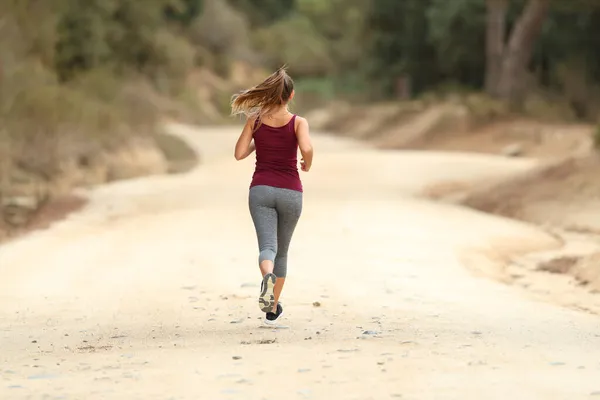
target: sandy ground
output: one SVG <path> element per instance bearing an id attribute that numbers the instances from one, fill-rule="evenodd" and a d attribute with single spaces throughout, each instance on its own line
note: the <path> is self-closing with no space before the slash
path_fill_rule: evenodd
<path id="1" fill-rule="evenodd" d="M 483 268 L 488 261 L 482 254 L 551 250 L 561 246 L 554 237 L 532 226 L 455 206 L 419 200 L 412 196 L 435 182 L 456 179 L 479 181 L 534 168 L 536 161 L 454 153 L 385 152 L 337 138 L 315 134 L 316 158 L 312 173 L 303 176 L 306 190 L 304 212 L 292 245 L 287 286 L 284 290 L 285 319 L 278 329 L 262 329 L 256 298 L 259 280 L 255 236 L 247 208 L 247 189 L 254 159 L 236 163 L 231 155 L 238 129 L 224 128 L 199 130 L 174 124 L 171 129 L 203 153 L 203 165 L 188 174 L 117 182 L 85 193 L 91 199 L 84 209 L 46 231 L 37 232 L 0 247 L 0 399 L 211 399 L 544 399 L 586 399 L 600 396 L 600 332 L 597 317 L 529 298 L 518 289 L 479 277 L 462 263 L 467 259 Z"/>

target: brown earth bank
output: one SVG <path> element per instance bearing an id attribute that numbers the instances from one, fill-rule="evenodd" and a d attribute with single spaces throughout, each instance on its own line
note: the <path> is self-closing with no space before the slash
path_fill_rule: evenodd
<path id="1" fill-rule="evenodd" d="M 438 182 L 422 190 L 423 197 L 465 206 L 484 212 L 531 223 L 545 228 L 564 243 L 562 250 L 515 256 L 509 258 L 499 257 L 494 270 L 478 271 L 504 282 L 522 286 L 535 293 L 552 297 L 563 304 L 600 313 L 600 268 L 597 260 L 600 254 L 600 157 L 593 145 L 596 127 L 590 124 L 561 122 L 511 115 L 497 106 L 456 101 L 450 101 L 432 106 L 419 102 L 394 103 L 358 110 L 346 105 L 335 105 L 334 111 L 348 118 L 334 118 L 323 111 L 315 113 L 317 126 L 323 126 L 338 134 L 367 140 L 380 148 L 494 154 L 503 157 L 519 157 L 541 161 L 538 167 L 493 180 L 467 182 L 460 179 Z M 589 294 L 584 302 L 572 300 L 582 298 L 580 291 Z M 474 258 L 472 265 L 478 264 Z"/>
<path id="2" fill-rule="evenodd" d="M 55 222 L 63 219 L 73 212 L 80 210 L 86 203 L 86 199 L 80 196 L 72 195 L 65 195 L 58 198 L 47 201 L 31 213 L 23 224 L 16 226 L 9 225 L 4 217 L 0 222 L 0 242 L 12 239 L 36 230 L 47 229 Z"/>
<path id="3" fill-rule="evenodd" d="M 158 134 L 150 138 L 133 138 L 109 152 L 105 151 L 98 154 L 92 159 L 83 160 L 69 159 L 62 161 L 59 173 L 49 177 L 43 177 L 38 174 L 18 169 L 13 170 L 1 187 L 0 194 L 1 205 L 0 232 L 0 242 L 15 238 L 32 231 L 48 228 L 51 224 L 64 218 L 71 213 L 80 209 L 87 202 L 84 197 L 73 194 L 73 189 L 93 186 L 115 181 L 152 175 L 185 172 L 193 168 L 198 163 L 198 155 L 180 138 L 166 134 Z"/>
<path id="4" fill-rule="evenodd" d="M 504 276 L 510 276 L 513 283 L 518 283 L 550 296 L 562 298 L 567 304 L 599 313 L 600 297 L 600 263 L 600 204 L 600 158 L 597 154 L 591 153 L 586 156 L 570 158 L 550 164 L 531 173 L 514 179 L 489 184 L 468 190 L 458 197 L 458 203 L 484 212 L 521 220 L 544 227 L 559 237 L 564 241 L 563 250 L 556 252 L 545 252 L 507 260 L 504 269 Z M 575 291 L 584 291 L 595 296 L 588 296 L 585 302 L 571 300 Z M 562 275 L 568 278 L 563 282 L 547 275 Z"/>
<path id="5" fill-rule="evenodd" d="M 445 137 L 424 142 L 419 148 L 425 150 L 443 150 L 494 153 L 510 156 L 523 156 L 544 160 L 540 167 L 509 178 L 467 186 L 456 183 L 436 185 L 425 189 L 424 196 L 442 201 L 448 201 L 484 212 L 520 220 L 543 227 L 557 236 L 565 243 L 561 251 L 545 252 L 507 259 L 499 265 L 501 279 L 562 302 L 567 305 L 593 312 L 599 312 L 600 268 L 598 261 L 600 252 L 600 157 L 592 144 L 593 126 L 580 125 L 562 125 L 525 121 L 509 121 L 489 126 L 478 132 L 456 136 L 455 140 Z M 573 294 L 581 291 L 591 294 L 582 302 L 582 296 Z M 523 133 L 514 136 L 502 134 L 511 131 Z"/>

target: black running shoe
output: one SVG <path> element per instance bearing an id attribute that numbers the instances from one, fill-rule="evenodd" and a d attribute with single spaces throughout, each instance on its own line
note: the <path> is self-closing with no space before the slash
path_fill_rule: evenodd
<path id="1" fill-rule="evenodd" d="M 277 305 L 277 312 L 275 313 L 271 312 L 271 311 L 266 313 L 265 322 L 265 323 L 269 325 L 273 325 L 277 323 L 280 319 L 283 313 L 283 308 L 279 302 Z"/>

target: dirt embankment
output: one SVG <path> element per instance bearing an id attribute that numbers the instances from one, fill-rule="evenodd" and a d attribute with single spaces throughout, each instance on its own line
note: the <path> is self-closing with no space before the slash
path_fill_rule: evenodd
<path id="1" fill-rule="evenodd" d="M 566 245 L 559 251 L 542 253 L 501 261 L 501 270 L 492 274 L 503 281 L 521 285 L 552 296 L 564 298 L 566 304 L 573 305 L 574 290 L 594 294 L 600 292 L 600 269 L 597 262 L 600 255 L 600 157 L 593 145 L 594 126 L 585 124 L 548 122 L 510 115 L 498 105 L 493 106 L 466 102 L 452 101 L 431 106 L 422 102 L 394 104 L 354 110 L 350 107 L 336 106 L 337 118 L 328 118 L 326 113 L 316 114 L 316 124 L 337 133 L 367 140 L 381 148 L 480 153 L 495 154 L 502 157 L 524 157 L 539 161 L 539 167 L 493 181 L 466 182 L 459 179 L 435 184 L 425 189 L 422 194 L 427 198 L 463 205 L 480 211 L 523 221 L 544 227 L 562 240 Z M 600 302 L 596 297 L 589 297 L 589 302 Z M 564 282 L 557 285 L 556 281 L 561 275 Z M 339 118 L 340 113 L 348 118 Z"/>
<path id="2" fill-rule="evenodd" d="M 84 198 L 72 193 L 72 189 L 93 186 L 113 181 L 151 175 L 181 172 L 186 171 L 196 165 L 198 158 L 193 150 L 179 138 L 165 134 L 159 134 L 154 137 L 140 138 L 122 145 L 112 151 L 104 151 L 89 159 L 66 159 L 60 163 L 60 171 L 48 176 L 44 176 L 14 167 L 1 184 L 0 198 L 1 202 L 0 241 L 16 237 L 32 230 L 47 228 L 52 223 L 81 208 L 87 202 Z"/>
<path id="3" fill-rule="evenodd" d="M 504 272 L 511 282 L 560 300 L 565 304 L 590 311 L 600 310 L 600 240 L 600 157 L 594 153 L 583 156 L 573 156 L 550 164 L 531 173 L 508 180 L 474 188 L 463 193 L 458 202 L 463 205 L 485 212 L 525 221 L 545 228 L 562 239 L 565 246 L 559 251 L 537 253 L 509 260 Z"/>

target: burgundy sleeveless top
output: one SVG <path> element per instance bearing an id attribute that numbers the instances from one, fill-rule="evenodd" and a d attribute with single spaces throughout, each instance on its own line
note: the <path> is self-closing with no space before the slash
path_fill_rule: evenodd
<path id="1" fill-rule="evenodd" d="M 261 185 L 265 185 L 274 187 L 294 190 L 302 192 L 303 189 L 298 170 L 298 162 L 297 158 L 298 144 L 295 132 L 295 125 L 296 115 L 293 115 L 290 121 L 284 126 L 276 128 L 263 124 L 260 125 L 253 135 L 256 149 L 256 164 L 255 169 L 250 187 Z"/>

